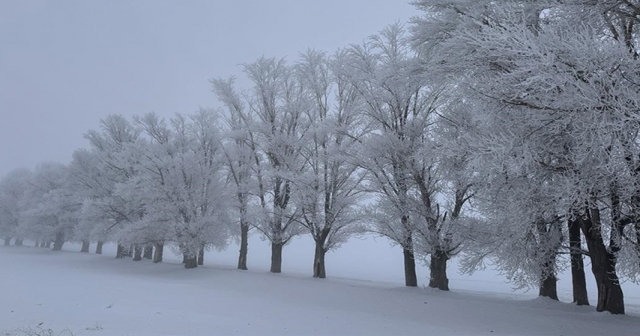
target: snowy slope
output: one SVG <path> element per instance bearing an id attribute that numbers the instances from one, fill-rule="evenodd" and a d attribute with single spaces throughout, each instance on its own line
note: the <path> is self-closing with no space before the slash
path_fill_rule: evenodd
<path id="1" fill-rule="evenodd" d="M 260 269 L 247 272 L 238 271 L 228 266 L 214 266 L 216 258 L 219 264 L 232 263 L 225 253 L 208 253 L 209 265 L 193 270 L 185 270 L 179 264 L 170 262 L 154 265 L 147 261 L 116 260 L 110 255 L 90 255 L 67 251 L 56 253 L 45 249 L 9 247 L 0 249 L 0 285 L 3 291 L 0 301 L 0 329 L 9 331 L 42 323 L 41 328 L 50 328 L 58 332 L 68 328 L 75 335 L 378 335 L 597 335 L 611 334 L 631 335 L 640 330 L 640 318 L 637 307 L 631 304 L 629 316 L 615 316 L 595 312 L 593 307 L 577 307 L 544 299 L 527 299 L 535 294 L 493 295 L 474 290 L 502 283 L 500 279 L 473 282 L 469 280 L 452 282 L 453 292 L 447 293 L 427 289 L 407 288 L 391 283 L 342 279 L 320 280 L 297 274 L 272 275 Z M 254 242 L 254 263 L 265 257 Z M 287 266 L 296 273 L 292 263 L 297 255 L 292 255 Z M 385 268 L 384 259 L 379 264 L 362 266 Z M 465 289 L 455 291 L 457 285 L 467 284 Z M 335 266 L 342 264 L 333 259 Z"/>

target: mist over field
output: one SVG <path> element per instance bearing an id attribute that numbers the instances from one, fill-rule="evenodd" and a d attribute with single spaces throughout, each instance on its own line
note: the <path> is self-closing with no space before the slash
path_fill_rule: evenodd
<path id="1" fill-rule="evenodd" d="M 402 253 L 398 247 L 394 248 L 384 239 L 368 237 L 351 240 L 342 248 L 327 255 L 329 278 L 322 281 L 309 277 L 309 260 L 313 258 L 308 239 L 296 239 L 286 249 L 282 275 L 268 274 L 270 246 L 255 236 L 250 241 L 249 274 L 235 270 L 238 246 L 234 244 L 223 252 L 207 251 L 205 265 L 190 274 L 181 268 L 179 256 L 169 253 L 163 265 L 154 265 L 149 261 L 114 260 L 115 246 L 106 244 L 103 256 L 80 254 L 80 244 L 70 244 L 60 253 L 28 247 L 0 248 L 0 261 L 9 271 L 0 276 L 0 284 L 14 294 L 4 296 L 0 306 L 0 331 L 32 330 L 42 322 L 41 329 L 76 335 L 210 335 L 215 328 L 215 334 L 263 335 L 280 334 L 327 335 L 390 334 L 479 335 L 598 335 L 609 331 L 627 333 L 640 327 L 640 293 L 636 285 L 624 284 L 630 317 L 619 319 L 598 315 L 591 307 L 574 307 L 568 303 L 571 299 L 570 274 L 560 274 L 559 295 L 564 304 L 545 299 L 536 299 L 536 291 L 514 291 L 504 278 L 489 268 L 471 276 L 458 274 L 453 259 L 450 276 L 453 292 L 445 293 L 422 288 L 429 271 L 425 266 L 418 267 L 420 289 L 403 289 Z M 595 284 L 590 280 L 589 291 L 595 291 Z M 49 274 L 44 282 L 41 274 Z"/>

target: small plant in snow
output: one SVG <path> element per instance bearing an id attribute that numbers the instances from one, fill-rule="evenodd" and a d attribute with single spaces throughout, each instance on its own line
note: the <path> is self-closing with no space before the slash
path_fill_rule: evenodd
<path id="1" fill-rule="evenodd" d="M 44 323 L 40 323 L 37 327 L 28 327 L 20 328 L 13 330 L 6 331 L 2 331 L 2 336 L 73 336 L 73 333 L 68 329 L 63 330 L 57 333 L 52 329 L 48 328 L 43 328 L 42 325 Z"/>
<path id="2" fill-rule="evenodd" d="M 90 327 L 86 327 L 85 330 L 90 331 L 99 331 L 104 329 L 100 324 L 96 323 L 94 325 Z"/>

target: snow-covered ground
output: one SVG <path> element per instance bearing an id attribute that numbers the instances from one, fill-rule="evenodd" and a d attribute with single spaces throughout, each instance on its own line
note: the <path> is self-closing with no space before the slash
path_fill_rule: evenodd
<path id="1" fill-rule="evenodd" d="M 108 246 L 103 256 L 78 253 L 78 245 L 67 245 L 63 253 L 29 247 L 0 247 L 0 330 L 21 334 L 17 329 L 36 328 L 55 331 L 54 336 L 65 330 L 62 335 L 318 335 L 634 335 L 640 330 L 640 286 L 624 283 L 628 316 L 616 316 L 595 312 L 594 307 L 580 307 L 536 298 L 536 292 L 512 291 L 510 285 L 490 269 L 471 276 L 457 274 L 454 264 L 450 272 L 452 292 L 402 287 L 402 253 L 382 239 L 352 240 L 341 249 L 328 255 L 327 268 L 329 279 L 323 280 L 310 278 L 312 249 L 307 238 L 298 239 L 285 248 L 283 275 L 268 274 L 269 249 L 265 243 L 254 237 L 250 243 L 249 272 L 234 270 L 237 247 L 233 246 L 222 252 L 210 251 L 205 258 L 205 267 L 186 271 L 170 253 L 166 253 L 166 263 L 154 265 L 149 261 L 114 260 L 113 246 Z M 570 277 L 563 276 L 559 284 L 559 294 L 565 302 L 571 298 Z M 427 268 L 421 267 L 419 271 L 420 280 L 426 280 Z M 595 299 L 595 286 L 590 282 L 590 298 Z"/>

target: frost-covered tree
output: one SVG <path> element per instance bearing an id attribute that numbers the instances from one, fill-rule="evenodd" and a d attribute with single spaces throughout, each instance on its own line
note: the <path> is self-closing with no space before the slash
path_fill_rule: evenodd
<path id="1" fill-rule="evenodd" d="M 131 202 L 116 194 L 117 188 L 125 183 L 136 174 L 136 166 L 135 157 L 128 152 L 132 144 L 138 140 L 140 132 L 125 117 L 118 115 L 109 115 L 100 122 L 101 126 L 100 131 L 91 130 L 84 136 L 89 140 L 93 153 L 97 156 L 96 175 L 89 175 L 99 187 L 92 190 L 96 194 L 85 200 L 83 207 L 83 220 L 99 225 L 93 230 L 117 240 L 116 234 L 122 229 L 124 225 L 140 218 L 141 208 L 139 203 Z M 123 258 L 129 254 L 130 247 L 119 243 L 116 258 Z"/>
<path id="2" fill-rule="evenodd" d="M 598 310 L 624 314 L 623 297 L 616 272 L 624 255 L 633 255 L 636 244 L 634 239 L 638 229 L 634 220 L 635 170 L 637 159 L 637 105 L 638 90 L 635 27 L 637 16 L 635 1 L 619 2 L 568 1 L 511 1 L 499 3 L 488 1 L 418 1 L 416 5 L 425 10 L 425 16 L 416 22 L 414 39 L 425 52 L 435 49 L 440 58 L 441 75 L 454 79 L 459 94 L 476 103 L 479 128 L 475 132 L 472 151 L 482 161 L 480 175 L 486 177 L 491 188 L 501 185 L 513 189 L 531 190 L 532 186 L 518 182 L 531 178 L 530 183 L 538 184 L 541 194 L 538 201 L 529 197 L 509 200 L 511 209 L 504 208 L 505 197 L 492 198 L 494 209 L 521 213 L 520 222 L 528 223 L 527 229 L 536 228 L 541 221 L 549 225 L 555 216 L 580 224 L 587 246 L 598 288 Z M 539 213 L 549 213 L 545 220 L 540 218 Z M 543 250 L 533 250 L 544 256 Z M 514 249 L 524 253 L 528 249 Z"/>
<path id="3" fill-rule="evenodd" d="M 255 136 L 251 128 L 251 124 L 245 102 L 241 96 L 234 87 L 234 78 L 212 80 L 213 91 L 227 109 L 226 121 L 227 131 L 222 149 L 227 167 L 229 178 L 235 187 L 235 195 L 238 221 L 240 232 L 240 248 L 237 269 L 247 270 L 248 241 L 251 224 L 249 219 L 252 194 L 256 194 L 256 184 L 254 171 L 257 167 L 259 160 L 256 147 Z"/>
<path id="4" fill-rule="evenodd" d="M 129 237 L 138 244 L 163 242 L 169 239 L 176 243 L 178 250 L 185 256 L 185 268 L 193 268 L 202 263 L 204 250 L 212 247 L 221 248 L 226 245 L 228 237 L 228 220 L 226 212 L 228 195 L 228 190 L 223 174 L 221 160 L 220 137 L 215 114 L 208 110 L 201 110 L 197 113 L 189 116 L 177 115 L 171 119 L 169 127 L 154 114 L 148 114 L 138 119 L 143 137 L 132 146 L 131 153 L 138 158 L 137 163 L 138 174 L 124 183 L 115 193 L 121 197 L 139 204 L 142 209 L 141 215 L 124 228 L 121 235 Z"/>
<path id="5" fill-rule="evenodd" d="M 304 145 L 301 149 L 301 157 L 305 163 L 305 169 L 293 178 L 298 192 L 295 202 L 301 213 L 300 223 L 308 230 L 315 242 L 315 251 L 313 263 L 313 277 L 326 278 L 325 259 L 326 252 L 337 247 L 354 234 L 362 231 L 358 206 L 363 191 L 360 185 L 366 174 L 353 158 L 360 147 L 359 143 L 368 129 L 361 111 L 361 100 L 355 87 L 341 74 L 334 68 L 342 68 L 347 59 L 344 52 L 338 52 L 331 60 L 321 52 L 310 50 L 303 54 L 295 66 L 296 75 L 304 86 L 304 93 L 311 104 L 304 116 L 307 130 L 302 140 Z"/>
<path id="6" fill-rule="evenodd" d="M 415 220 L 411 219 L 410 194 L 413 184 L 410 163 L 415 153 L 411 142 L 419 132 L 421 137 L 422 129 L 412 129 L 412 121 L 421 111 L 412 108 L 422 109 L 421 91 L 424 87 L 423 79 L 414 76 L 417 65 L 400 24 L 389 27 L 362 45 L 352 46 L 349 51 L 348 67 L 343 68 L 343 74 L 356 89 L 366 104 L 364 111 L 371 123 L 372 132 L 363 141 L 360 165 L 369 172 L 368 189 L 379 194 L 378 204 L 372 209 L 373 231 L 389 238 L 403 249 L 405 273 L 405 282 L 407 286 L 417 286 L 414 243 Z"/>
<path id="7" fill-rule="evenodd" d="M 415 253 L 431 256 L 431 269 L 430 286 L 448 290 L 448 280 L 446 276 L 446 262 L 457 250 L 460 244 L 454 237 L 461 209 L 468 198 L 468 185 L 452 181 L 457 209 L 447 216 L 448 211 L 438 199 L 442 196 L 444 166 L 440 164 L 441 155 L 436 133 L 437 111 L 444 106 L 443 90 L 445 81 L 428 79 L 423 69 L 429 66 L 412 48 L 402 26 L 397 24 L 388 27 L 361 46 L 352 46 L 349 51 L 349 64 L 343 71 L 365 102 L 364 110 L 373 131 L 364 139 L 360 165 L 369 172 L 368 189 L 378 194 L 378 203 L 371 208 L 370 214 L 374 224 L 372 230 L 391 239 L 403 248 L 406 286 L 417 286 L 415 267 Z M 420 239 L 420 249 L 416 250 L 416 239 Z"/>
<path id="8" fill-rule="evenodd" d="M 421 140 L 422 148 L 412 162 L 412 175 L 418 190 L 414 195 L 413 201 L 416 215 L 422 219 L 422 225 L 416 226 L 416 251 L 421 255 L 428 256 L 430 270 L 429 287 L 448 290 L 447 264 L 450 259 L 465 249 L 470 229 L 478 220 L 469 214 L 469 200 L 474 196 L 475 184 L 472 167 L 470 165 L 471 155 L 467 141 L 467 132 L 474 127 L 471 115 L 473 108 L 466 103 L 453 97 L 446 97 L 440 92 L 438 98 L 441 102 L 431 113 L 435 114 L 423 132 L 428 141 Z"/>
<path id="9" fill-rule="evenodd" d="M 95 253 L 102 254 L 102 249 L 104 242 L 112 238 L 109 233 L 111 231 L 108 222 L 106 223 L 98 216 L 91 216 L 88 212 L 91 208 L 92 201 L 107 197 L 111 194 L 113 187 L 113 182 L 109 177 L 107 173 L 105 164 L 100 158 L 100 154 L 95 150 L 80 149 L 73 153 L 72 160 L 68 167 L 69 175 L 69 181 L 74 191 L 74 195 L 82 205 L 80 209 L 78 224 L 74 227 L 74 236 L 84 242 L 96 241 L 96 246 Z"/>
<path id="10" fill-rule="evenodd" d="M 54 240 L 53 250 L 61 250 L 65 242 L 73 239 L 73 228 L 77 224 L 81 203 L 77 202 L 69 183 L 69 173 L 64 165 L 57 163 L 43 163 L 37 166 L 26 188 L 23 209 L 20 215 L 20 231 L 26 237 L 34 239 L 47 239 Z"/>
<path id="11" fill-rule="evenodd" d="M 0 180 L 0 235 L 4 241 L 4 246 L 9 246 L 11 242 L 12 238 L 21 239 L 18 235 L 18 228 L 20 224 L 20 212 L 22 211 L 25 200 L 25 194 L 32 176 L 32 172 L 26 169 L 17 169 L 10 172 Z M 52 237 L 40 237 L 49 239 Z"/>
<path id="12" fill-rule="evenodd" d="M 256 176 L 257 186 L 255 193 L 258 205 L 255 217 L 255 228 L 270 241 L 272 249 L 270 272 L 281 273 L 283 247 L 296 235 L 302 233 L 298 220 L 301 213 L 292 200 L 296 191 L 293 180 L 296 175 L 303 171 L 305 163 L 301 159 L 302 138 L 305 131 L 302 119 L 309 106 L 302 84 L 293 74 L 291 67 L 284 61 L 271 58 L 261 58 L 256 61 L 244 65 L 244 72 L 252 84 L 252 89 L 247 98 L 249 127 L 253 136 L 251 140 L 255 149 L 253 154 L 255 162 L 254 172 Z"/>

